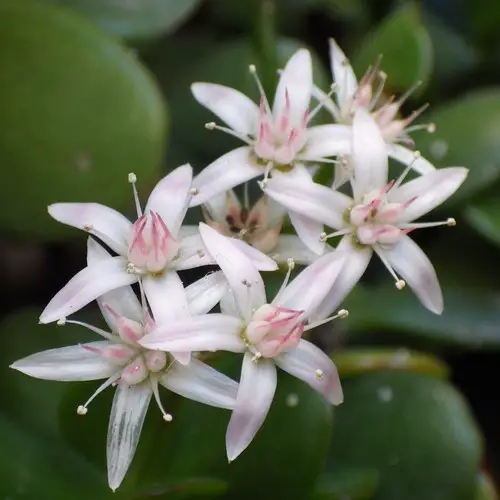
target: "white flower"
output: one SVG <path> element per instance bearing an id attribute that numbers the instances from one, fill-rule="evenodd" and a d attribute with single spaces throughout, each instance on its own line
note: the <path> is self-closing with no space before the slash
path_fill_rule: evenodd
<path id="1" fill-rule="evenodd" d="M 354 169 L 352 181 L 353 198 L 319 184 L 303 184 L 299 190 L 296 183 L 290 183 L 286 178 L 273 178 L 267 184 L 265 192 L 280 203 L 297 211 L 317 229 L 317 223 L 324 224 L 338 231 L 330 235 L 322 234 L 323 240 L 333 236 L 344 236 L 336 249 L 347 253 L 344 267 L 333 288 L 317 311 L 317 318 L 325 317 L 339 304 L 361 277 L 375 251 L 396 280 L 399 289 L 406 283 L 397 276 L 397 271 L 413 290 L 425 307 L 439 315 L 443 309 L 442 293 L 432 264 L 422 251 L 406 234 L 415 229 L 443 225 L 455 225 L 454 219 L 435 223 L 424 223 L 412 222 L 439 205 L 454 193 L 467 177 L 468 169 L 461 167 L 453 167 L 435 170 L 416 179 L 402 184 L 409 167 L 398 180 L 389 183 L 387 151 L 379 128 L 369 113 L 360 107 L 355 114 L 353 128 L 353 161 Z M 320 234 L 310 235 L 313 244 Z"/>
<path id="2" fill-rule="evenodd" d="M 436 168 L 423 157 L 415 158 L 413 150 L 414 143 L 408 133 L 423 129 L 433 133 L 435 128 L 433 124 L 417 125 L 410 124 L 427 108 L 427 104 L 404 118 L 397 117 L 401 107 L 415 89 L 419 86 L 420 82 L 411 88 L 398 99 L 392 97 L 382 105 L 379 104 L 386 78 L 386 74 L 379 70 L 379 60 L 374 66 L 370 68 L 358 83 L 353 70 L 344 53 L 333 39 L 329 39 L 331 70 L 334 78 L 336 98 L 335 102 L 317 87 L 313 88 L 313 94 L 332 115 L 339 124 L 351 125 L 356 111 L 361 108 L 370 112 L 379 126 L 385 141 L 388 155 L 406 165 L 411 165 L 413 170 L 421 174 L 430 173 Z M 335 187 L 339 186 L 348 180 L 348 176 L 344 169 L 337 167 Z"/>
<path id="3" fill-rule="evenodd" d="M 303 163 L 308 162 L 336 162 L 327 158 L 347 151 L 349 131 L 344 127 L 337 125 L 307 127 L 321 105 L 309 113 L 309 104 L 313 87 L 311 57 L 309 51 L 301 48 L 290 58 L 281 74 L 272 109 L 265 95 L 253 65 L 249 68 L 255 78 L 261 95 L 259 106 L 237 90 L 216 84 L 198 82 L 193 84 L 191 88 L 194 96 L 199 103 L 206 107 L 227 124 L 230 128 L 221 127 L 213 123 L 206 124 L 207 128 L 222 130 L 239 138 L 247 144 L 226 154 L 205 168 L 193 181 L 193 187 L 200 191 L 193 197 L 192 206 L 207 202 L 212 197 L 260 175 L 268 176 L 269 172 L 311 177 Z"/>
<path id="4" fill-rule="evenodd" d="M 129 181 L 133 184 L 138 218 L 134 224 L 115 210 L 97 203 L 59 203 L 48 206 L 49 214 L 58 221 L 84 230 L 96 236 L 119 255 L 88 266 L 74 276 L 52 299 L 40 316 L 40 322 L 49 323 L 74 313 L 99 296 L 113 289 L 140 281 L 149 299 L 168 277 L 170 273 L 214 263 L 212 257 L 208 255 L 199 234 L 184 235 L 180 230 L 191 197 L 192 167 L 187 164 L 174 170 L 160 181 L 151 193 L 143 214 L 135 187 L 135 175 L 129 174 Z M 277 267 L 272 260 L 259 254 L 260 269 L 273 270 Z"/>
<path id="5" fill-rule="evenodd" d="M 290 261 L 289 273 L 276 297 L 271 303 L 267 302 L 263 280 L 251 262 L 233 243 L 233 239 L 224 237 L 207 225 L 200 224 L 200 232 L 207 247 L 216 260 L 228 280 L 231 290 L 221 301 L 222 314 L 212 314 L 208 316 L 209 321 L 199 321 L 197 317 L 155 328 L 139 342 L 147 348 L 164 350 L 223 350 L 245 353 L 236 405 L 227 430 L 226 439 L 227 454 L 230 461 L 235 459 L 250 443 L 265 419 L 273 399 L 277 382 L 276 365 L 305 382 L 325 396 L 330 403 L 337 405 L 343 401 L 342 389 L 335 366 L 329 357 L 313 344 L 301 338 L 303 332 L 318 325 L 305 325 L 306 321 L 325 297 L 342 268 L 344 260 L 341 254 L 330 252 L 305 269 L 286 287 L 293 261 Z M 340 311 L 339 315 L 344 318 L 348 311 Z"/>
<path id="6" fill-rule="evenodd" d="M 181 353 L 169 353 L 145 348 L 138 343 L 146 332 L 163 322 L 175 321 L 188 316 L 191 307 L 202 315 L 214 305 L 198 295 L 202 302 L 196 303 L 192 292 L 193 305 L 188 304 L 186 294 L 176 273 L 170 273 L 163 285 L 163 299 L 151 304 L 155 321 L 144 311 L 131 288 L 127 286 L 108 292 L 97 300 L 111 333 L 81 322 L 68 320 L 64 322 L 79 324 L 102 336 L 104 340 L 49 350 L 34 354 L 13 363 L 11 367 L 36 378 L 63 381 L 84 381 L 106 379 L 85 404 L 78 407 L 78 415 L 85 415 L 89 404 L 97 395 L 109 386 L 116 386 L 108 429 L 107 450 L 108 485 L 114 490 L 119 487 L 133 459 L 151 397 L 154 396 L 165 421 L 170 422 L 173 417 L 164 410 L 160 400 L 158 388 L 159 384 L 176 393 L 188 398 L 217 407 L 232 409 L 236 403 L 237 383 L 193 357 L 187 366 L 178 360 L 186 357 Z M 89 242 L 89 260 L 101 261 L 107 252 L 96 243 Z M 193 292 L 203 288 L 203 284 L 195 283 Z"/>

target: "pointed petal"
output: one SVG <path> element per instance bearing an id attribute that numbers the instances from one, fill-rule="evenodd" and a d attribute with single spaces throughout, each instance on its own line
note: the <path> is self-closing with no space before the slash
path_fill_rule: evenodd
<path id="1" fill-rule="evenodd" d="M 356 200 L 376 189 L 381 189 L 387 184 L 388 176 L 388 159 L 387 148 L 378 125 L 368 111 L 361 108 L 356 111 L 353 122 L 353 156 L 354 172 L 353 189 Z"/>
<path id="2" fill-rule="evenodd" d="M 340 252 L 345 253 L 345 259 L 342 270 L 335 281 L 330 292 L 322 302 L 312 316 L 310 321 L 318 321 L 330 316 L 357 283 L 365 271 L 371 258 L 373 252 L 370 247 L 360 248 L 352 244 L 351 240 L 351 236 L 346 236 L 341 241 L 337 247 L 336 252 Z"/>
<path id="3" fill-rule="evenodd" d="M 270 408 L 275 392 L 277 384 L 277 375 L 274 361 L 263 358 L 255 364 L 252 360 L 253 355 L 247 352 L 244 357 L 243 362 L 240 382 L 235 409 L 233 411 L 226 433 L 226 445 L 228 460 L 233 461 L 247 448 L 264 422 Z"/>
<path id="4" fill-rule="evenodd" d="M 353 201 L 350 197 L 319 184 L 312 182 L 298 181 L 281 176 L 271 178 L 267 182 L 264 192 L 291 211 L 336 229 L 341 229 L 344 225 L 344 214 L 347 209 L 352 206 Z"/>
<path id="5" fill-rule="evenodd" d="M 49 323 L 60 319 L 74 313 L 89 303 L 93 300 L 109 291 L 123 286 L 130 285 L 137 281 L 137 276 L 126 272 L 126 261 L 121 257 L 112 257 L 97 264 L 85 268 L 78 273 L 53 297 L 40 316 L 40 323 Z"/>
<path id="6" fill-rule="evenodd" d="M 190 192 L 192 180 L 192 168 L 188 163 L 175 169 L 161 180 L 160 180 L 151 193 L 146 206 L 145 211 L 151 210 L 159 214 L 172 234 L 176 237 L 182 224 L 191 197 Z"/>
<path id="7" fill-rule="evenodd" d="M 422 175 L 432 172 L 436 169 L 434 165 L 424 158 L 420 156 L 416 156 L 414 151 L 398 144 L 387 144 L 388 152 L 389 156 L 406 166 L 412 164 L 412 169 L 416 172 Z"/>
<path id="8" fill-rule="evenodd" d="M 297 235 L 306 246 L 312 251 L 319 255 L 323 254 L 325 247 L 325 243 L 321 241 L 321 234 L 324 229 L 323 224 L 307 217 L 290 210 L 289 214 L 290 220 L 296 231 Z"/>
<path id="9" fill-rule="evenodd" d="M 443 298 L 440 286 L 433 266 L 429 259 L 416 243 L 407 235 L 403 235 L 393 249 L 387 250 L 376 249 L 377 253 L 383 253 L 389 262 L 405 281 L 426 308 L 437 314 L 441 314 L 443 310 Z"/>
<path id="10" fill-rule="evenodd" d="M 212 310 L 220 301 L 225 292 L 228 290 L 229 286 L 224 274 L 220 271 L 210 273 L 188 286 L 185 290 L 187 300 L 189 309 L 191 315 L 205 314 Z"/>
<path id="11" fill-rule="evenodd" d="M 437 170 L 419 177 L 404 184 L 393 192 L 389 191 L 388 198 L 392 201 L 403 203 L 415 198 L 412 202 L 405 210 L 398 222 L 407 222 L 412 221 L 431 211 L 442 203 L 452 195 L 461 185 L 465 180 L 468 173 L 468 169 L 461 167 L 450 167 Z"/>
<path id="12" fill-rule="evenodd" d="M 303 120 L 304 114 L 309 105 L 313 85 L 312 78 L 312 65 L 311 56 L 308 50 L 304 49 L 300 49 L 289 59 L 281 74 L 274 100 L 273 109 L 273 113 L 274 117 L 278 117 L 283 113 L 286 103 L 286 92 L 288 92 L 290 104 L 290 118 L 292 124 L 297 125 Z"/>
<path id="13" fill-rule="evenodd" d="M 297 236 L 289 234 L 281 234 L 277 246 L 272 251 L 272 256 L 274 260 L 280 263 L 286 263 L 289 258 L 293 258 L 296 264 L 308 265 L 313 262 L 318 258 L 318 254 L 311 251 L 307 247 Z"/>
<path id="14" fill-rule="evenodd" d="M 117 386 L 112 407 L 108 430 L 107 445 L 107 457 L 108 481 L 110 488 L 114 491 L 119 487 L 131 463 L 135 453 L 152 393 L 151 387 L 146 384 L 131 386 L 121 384 Z"/>
<path id="15" fill-rule="evenodd" d="M 200 233 L 207 248 L 221 269 L 229 283 L 231 289 L 235 297 L 242 318 L 246 320 L 250 319 L 253 310 L 258 308 L 267 302 L 263 280 L 255 267 L 245 254 L 240 251 L 238 247 L 233 244 L 233 239 L 221 235 L 216 231 L 205 224 L 200 223 Z"/>
<path id="16" fill-rule="evenodd" d="M 351 154 L 352 150 L 351 142 L 352 140 L 352 128 L 345 125 L 334 124 L 332 125 L 324 125 L 308 128 L 307 133 L 307 142 L 304 151 L 300 153 L 300 158 L 312 160 L 334 156 Z"/>
<path id="17" fill-rule="evenodd" d="M 88 343 L 43 351 L 21 359 L 13 363 L 10 367 L 35 378 L 50 380 L 65 381 L 87 381 L 100 379 L 109 377 L 115 373 L 117 368 L 108 362 L 102 356 L 83 347 L 85 345 L 89 346 L 96 349 L 101 349 L 113 344 L 107 341 L 98 341 Z"/>
<path id="18" fill-rule="evenodd" d="M 118 254 L 123 255 L 127 254 L 128 245 L 127 241 L 131 225 L 130 221 L 123 215 L 111 208 L 97 203 L 56 203 L 48 206 L 48 213 L 56 220 L 62 223 L 81 229 L 94 235 L 100 239 Z"/>
<path id="19" fill-rule="evenodd" d="M 238 318 L 221 314 L 214 313 L 210 314 L 194 316 L 166 324 L 160 324 L 138 342 L 146 348 L 161 350 L 170 352 L 175 351 L 182 352 L 226 350 L 232 352 L 242 352 L 245 346 L 239 335 L 244 323 Z"/>
<path id="20" fill-rule="evenodd" d="M 282 354 L 276 358 L 276 363 L 280 368 L 303 381 L 315 390 L 322 394 L 332 405 L 340 405 L 343 401 L 343 393 L 338 373 L 335 365 L 331 359 L 321 350 L 310 342 L 302 339 L 296 349 L 290 351 Z"/>
<path id="21" fill-rule="evenodd" d="M 283 291 L 276 300 L 276 305 L 295 310 L 304 310 L 303 316 L 305 320 L 311 315 L 330 292 L 338 276 L 341 271 L 346 257 L 345 253 L 335 251 L 331 251 L 320 257 L 312 264 L 305 268 Z"/>
<path id="22" fill-rule="evenodd" d="M 233 188 L 238 185 L 264 174 L 264 169 L 260 166 L 256 164 L 250 155 L 250 147 L 244 146 L 232 151 L 224 155 L 203 169 L 193 180 L 193 188 L 198 190 L 198 193 L 192 197 L 190 207 L 197 206 L 204 203 L 214 196 Z"/>
<path id="23" fill-rule="evenodd" d="M 229 409 L 235 408 L 234 407 L 238 390 L 238 383 L 208 365 L 193 357 L 188 366 L 185 366 L 175 363 L 161 379 L 160 383 L 170 390 L 184 397 L 212 406 Z"/>
<path id="24" fill-rule="evenodd" d="M 168 270 L 158 277 L 150 276 L 145 276 L 143 279 L 144 290 L 156 324 L 158 325 L 174 321 L 189 316 L 189 310 L 185 291 L 181 280 L 176 272 L 172 270 Z"/>
<path id="25" fill-rule="evenodd" d="M 214 260 L 207 250 L 198 231 L 197 234 L 185 237 L 181 240 L 177 257 L 170 265 L 173 269 L 180 270 L 185 270 L 207 265 L 215 264 Z"/>
<path id="26" fill-rule="evenodd" d="M 231 238 L 231 243 L 242 253 L 250 260 L 253 265 L 257 270 L 262 271 L 273 271 L 279 268 L 276 261 L 262 252 L 243 241 L 236 238 Z"/>
<path id="27" fill-rule="evenodd" d="M 234 130 L 242 134 L 247 135 L 254 134 L 257 128 L 259 109 L 255 103 L 245 95 L 237 90 L 224 86 L 216 84 L 199 82 L 191 84 L 191 90 L 196 100 L 202 105 L 211 111 Z"/>
<path id="28" fill-rule="evenodd" d="M 348 106 L 356 91 L 358 86 L 356 77 L 347 57 L 341 49 L 333 39 L 329 39 L 330 59 L 331 69 L 335 84 L 338 86 L 337 97 L 339 108 L 344 109 Z"/>

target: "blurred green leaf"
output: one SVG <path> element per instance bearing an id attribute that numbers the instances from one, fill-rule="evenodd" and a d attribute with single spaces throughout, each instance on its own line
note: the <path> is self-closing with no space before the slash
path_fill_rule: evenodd
<path id="1" fill-rule="evenodd" d="M 47 0 L 53 3 L 67 5 L 90 18 L 102 28 L 112 34 L 135 42 L 157 37 L 174 31 L 189 18 L 200 4 L 202 0 L 68 0 Z"/>
<path id="2" fill-rule="evenodd" d="M 476 485 L 476 492 L 473 500 L 498 500 L 498 494 L 494 483 L 491 477 L 485 471 L 481 471 L 477 476 Z"/>
<path id="3" fill-rule="evenodd" d="M 346 499 L 353 500 L 371 500 L 379 482 L 379 472 L 375 469 L 350 469 L 341 466 L 337 470 L 321 475 L 318 481 L 314 491 L 309 500 L 342 500 Z"/>
<path id="4" fill-rule="evenodd" d="M 388 74 L 388 84 L 392 90 L 405 90 L 417 82 L 422 81 L 425 85 L 430 79 L 433 66 L 433 55 L 432 44 L 426 28 L 422 22 L 419 9 L 413 2 L 408 2 L 393 12 L 362 41 L 352 59 L 353 66 L 358 76 L 365 73 L 369 66 L 374 64 L 382 54 L 381 68 Z"/>
<path id="5" fill-rule="evenodd" d="M 410 373 L 393 373 L 385 372 L 354 377 L 344 381 L 345 403 L 335 411 L 333 438 L 327 470 L 334 471 L 338 468 L 351 467 L 355 469 L 376 468 L 380 474 L 380 482 L 372 500 L 468 500 L 472 497 L 482 452 L 482 443 L 478 430 L 464 399 L 450 384 L 435 377 Z"/>
<path id="6" fill-rule="evenodd" d="M 424 156 L 438 166 L 467 166 L 470 170 L 468 177 L 463 185 L 451 199 L 447 202 L 445 206 L 458 205 L 499 178 L 500 172 L 500 89 L 495 88 L 484 90 L 477 90 L 452 102 L 443 104 L 434 108 L 431 112 L 426 115 L 426 120 L 435 123 L 437 131 L 433 134 L 423 134 L 417 138 L 418 148 Z"/>
<path id="7" fill-rule="evenodd" d="M 0 163 L 3 169 L 3 193 L 0 203 L 0 229 L 46 240 L 75 233 L 49 218 L 45 206 L 56 201 L 96 201 L 121 209 L 131 203 L 130 187 L 127 182 L 127 174 L 133 170 L 142 182 L 150 183 L 157 174 L 165 139 L 166 110 L 155 83 L 131 53 L 85 18 L 59 7 L 29 0 L 5 0 L 0 3 L 0 105 L 2 112 L 0 127 Z"/>
<path id="8" fill-rule="evenodd" d="M 228 483 L 223 480 L 212 478 L 190 478 L 188 480 L 173 482 L 164 486 L 161 490 L 144 491 L 136 497 L 134 496 L 133 500 L 139 500 L 149 498 L 153 498 L 156 500 L 175 500 L 208 499 L 220 498 L 225 494 L 228 488 Z"/>
<path id="9" fill-rule="evenodd" d="M 465 212 L 465 215 L 470 225 L 495 244 L 500 245 L 500 202 L 496 196 L 475 202 L 473 206 L 468 207 Z"/>

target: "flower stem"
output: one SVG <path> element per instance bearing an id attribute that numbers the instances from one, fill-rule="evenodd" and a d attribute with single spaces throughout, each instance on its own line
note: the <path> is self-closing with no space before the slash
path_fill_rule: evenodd
<path id="1" fill-rule="evenodd" d="M 254 36 L 254 44 L 259 63 L 258 67 L 262 82 L 265 90 L 268 95 L 273 95 L 277 80 L 277 68 L 278 70 L 275 24 L 275 12 L 276 8 L 274 0 L 258 0 L 258 7 L 256 10 L 256 18 Z"/>

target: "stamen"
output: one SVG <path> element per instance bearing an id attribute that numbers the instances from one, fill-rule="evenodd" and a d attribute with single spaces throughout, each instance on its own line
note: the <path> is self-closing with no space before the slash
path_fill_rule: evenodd
<path id="1" fill-rule="evenodd" d="M 110 333 L 100 328 L 99 328 L 87 323 L 75 320 L 68 320 L 64 319 L 65 323 L 73 324 L 85 327 L 86 328 L 111 341 L 116 343 L 117 342 L 117 338 Z"/>
<path id="2" fill-rule="evenodd" d="M 309 324 L 304 328 L 304 332 L 315 328 L 329 322 L 339 318 L 339 319 L 343 319 L 347 318 L 349 314 L 348 310 L 344 309 L 342 309 L 338 311 L 336 315 L 326 318 L 320 321 L 316 322 L 312 324 Z"/>
<path id="3" fill-rule="evenodd" d="M 331 98 L 334 93 L 336 93 L 337 89 L 337 84 L 333 83 L 330 88 L 329 92 L 325 94 L 318 100 L 318 104 L 308 113 L 307 119 L 307 123 L 309 123 L 316 115 L 328 102 Z"/>
<path id="4" fill-rule="evenodd" d="M 167 422 L 171 422 L 173 420 L 173 416 L 165 411 L 165 410 L 161 402 L 158 389 L 158 381 L 156 377 L 150 377 L 151 384 L 152 390 L 153 393 L 157 404 L 159 408 L 163 415 L 163 419 Z"/>
<path id="5" fill-rule="evenodd" d="M 456 226 L 456 220 L 453 218 L 449 218 L 445 221 L 432 222 L 418 223 L 412 223 L 402 224 L 398 227 L 405 230 L 410 230 L 424 228 L 436 227 L 445 225 L 451 227 Z"/>
<path id="6" fill-rule="evenodd" d="M 199 190 L 198 188 L 191 188 L 189 192 L 189 194 L 193 196 L 198 195 L 200 191 Z"/>
<path id="7" fill-rule="evenodd" d="M 295 266 L 295 262 L 293 258 L 289 258 L 288 260 L 287 258 L 287 265 L 288 267 L 287 272 L 278 292 L 272 302 L 272 304 L 275 304 L 279 299 L 288 284 L 291 274 L 291 273 Z"/>
<path id="8" fill-rule="evenodd" d="M 394 279 L 395 281 L 395 285 L 398 290 L 402 290 L 406 285 L 406 282 L 398 276 L 393 268 L 382 252 L 377 252 L 382 262 L 389 272 Z"/>
<path id="9" fill-rule="evenodd" d="M 423 82 L 420 80 L 414 83 L 409 89 L 401 95 L 397 101 L 398 105 L 400 106 L 421 86 Z M 426 108 L 428 105 L 427 103 Z"/>
<path id="10" fill-rule="evenodd" d="M 214 122 L 209 122 L 205 124 L 205 128 L 209 130 L 218 130 L 230 135 L 231 135 L 241 140 L 247 144 L 249 145 L 251 144 L 251 140 L 246 136 L 237 132 L 234 130 L 227 127 L 222 126 L 218 125 Z"/>
<path id="11" fill-rule="evenodd" d="M 64 326 L 66 323 L 66 319 L 67 318 L 63 317 L 59 319 L 56 324 L 58 325 L 56 326 Z"/>
<path id="12" fill-rule="evenodd" d="M 249 66 L 249 70 L 255 81 L 260 95 L 264 98 L 264 102 L 266 111 L 269 115 L 270 116 L 272 116 L 272 113 L 271 108 L 267 99 L 263 86 L 257 73 L 256 66 L 252 64 Z"/>
<path id="13" fill-rule="evenodd" d="M 88 405 L 103 391 L 110 386 L 114 384 L 114 382 L 120 378 L 120 373 L 117 373 L 108 379 L 100 386 L 98 388 L 87 401 L 84 405 L 79 405 L 77 409 L 77 415 L 85 415 L 88 410 Z"/>
<path id="14" fill-rule="evenodd" d="M 334 237 L 341 236 L 351 233 L 354 230 L 351 228 L 344 228 L 344 229 L 328 234 L 326 232 L 322 232 L 320 235 L 320 240 L 321 242 L 325 242 L 329 239 Z"/>
<path id="15" fill-rule="evenodd" d="M 310 162 L 325 163 L 337 165 L 345 165 L 345 160 L 337 160 L 326 158 L 320 158 L 312 157 L 305 155 L 297 155 L 296 158 L 297 160 Z"/>
<path id="16" fill-rule="evenodd" d="M 380 71 L 378 73 L 379 80 L 379 84 L 372 99 L 369 107 L 369 111 L 372 111 L 376 106 L 383 92 L 387 77 L 387 73 Z"/>
<path id="17" fill-rule="evenodd" d="M 399 188 L 399 187 L 407 175 L 413 167 L 416 161 L 420 158 L 421 154 L 419 151 L 415 151 L 413 160 L 409 163 L 405 169 L 399 177 L 392 185 L 389 189 L 395 189 Z"/>
<path id="18" fill-rule="evenodd" d="M 249 197 L 249 184 L 250 183 L 246 182 L 244 184 L 244 208 L 249 211 L 250 210 Z"/>
<path id="19" fill-rule="evenodd" d="M 262 357 L 262 354 L 259 352 L 255 352 L 255 353 L 251 360 L 253 363 L 257 363 Z"/>
<path id="20" fill-rule="evenodd" d="M 425 130 L 429 133 L 434 133 L 436 129 L 436 127 L 434 123 L 429 123 L 427 124 L 423 124 L 413 125 L 405 129 L 405 133 L 410 133 L 421 130 Z"/>
<path id="21" fill-rule="evenodd" d="M 132 185 L 135 204 L 138 218 L 142 216 L 142 211 L 136 186 L 137 178 L 137 176 L 133 173 L 129 173 L 128 176 L 128 182 Z"/>
<path id="22" fill-rule="evenodd" d="M 315 375 L 318 380 L 320 380 L 324 377 L 324 373 L 321 369 L 317 369 L 315 372 Z"/>
<path id="23" fill-rule="evenodd" d="M 264 179 L 258 184 L 262 187 L 261 188 L 265 189 L 267 186 L 268 178 L 273 166 L 273 162 L 271 161 L 269 161 L 266 167 L 264 174 Z"/>

